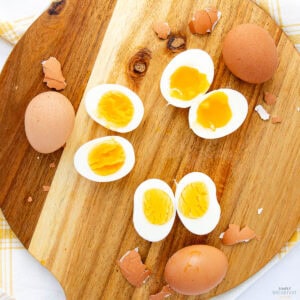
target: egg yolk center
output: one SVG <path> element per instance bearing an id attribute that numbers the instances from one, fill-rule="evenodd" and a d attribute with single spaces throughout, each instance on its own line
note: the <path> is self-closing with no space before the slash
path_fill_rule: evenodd
<path id="1" fill-rule="evenodd" d="M 203 216 L 206 212 L 208 208 L 209 204 L 209 199 L 208 190 L 206 186 L 203 182 L 194 182 L 187 185 L 183 190 L 180 196 L 179 203 L 179 210 L 185 217 L 190 218 L 198 218 Z"/>
<path id="2" fill-rule="evenodd" d="M 114 140 L 109 140 L 95 146 L 88 154 L 88 163 L 90 167 L 93 172 L 99 175 L 104 176 L 110 175 L 116 173 L 124 165 L 126 156 L 123 147 L 119 143 Z"/>
<path id="3" fill-rule="evenodd" d="M 171 199 L 167 193 L 159 189 L 149 189 L 144 193 L 143 200 L 143 208 L 146 218 L 151 224 L 160 225 L 167 223 L 171 219 L 173 212 L 173 204 Z"/>
<path id="4" fill-rule="evenodd" d="M 134 107 L 132 101 L 124 94 L 118 91 L 109 91 L 102 96 L 98 104 L 97 110 L 97 114 L 98 118 L 103 119 L 107 122 L 108 127 L 111 126 L 119 128 L 124 127 L 128 125 L 132 119 L 134 114 Z"/>
<path id="5" fill-rule="evenodd" d="M 218 128 L 225 126 L 232 118 L 232 112 L 230 107 L 228 103 L 228 96 L 223 92 L 217 92 L 210 95 L 207 99 L 200 103 L 197 112 L 197 122 L 205 128 L 209 128 L 214 131 Z"/>
<path id="6" fill-rule="evenodd" d="M 170 80 L 170 95 L 175 98 L 186 101 L 190 100 L 196 97 L 197 95 L 205 93 L 208 89 L 210 84 L 208 82 L 206 74 L 201 73 L 195 68 L 190 67 L 186 66 L 181 66 L 171 75 Z"/>

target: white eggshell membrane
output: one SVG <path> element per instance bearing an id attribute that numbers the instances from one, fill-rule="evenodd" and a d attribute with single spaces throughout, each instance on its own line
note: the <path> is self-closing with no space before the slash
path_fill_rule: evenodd
<path id="1" fill-rule="evenodd" d="M 157 242 L 165 238 L 169 233 L 173 225 L 175 219 L 176 211 L 174 196 L 173 192 L 169 185 L 163 181 L 158 179 L 148 179 L 139 185 L 135 192 L 134 197 L 133 222 L 135 229 L 140 236 L 146 240 L 152 242 Z M 163 191 L 168 194 L 172 202 L 174 207 L 172 216 L 168 222 L 164 224 L 160 225 L 152 224 L 148 221 L 144 213 L 143 208 L 143 197 L 145 192 L 151 189 L 159 189 Z"/>
<path id="2" fill-rule="evenodd" d="M 189 113 L 189 125 L 190 127 L 196 135 L 205 139 L 214 139 L 223 137 L 228 135 L 232 133 L 238 129 L 246 119 L 248 111 L 248 103 L 246 98 L 239 92 L 235 90 L 231 89 L 218 89 L 197 98 L 190 108 Z M 203 127 L 202 125 L 197 122 L 197 111 L 200 104 L 207 99 L 207 97 L 216 92 L 221 92 L 225 93 L 228 97 L 228 103 L 231 109 L 232 113 L 232 118 L 225 126 L 218 128 L 214 131 L 208 128 Z"/>
<path id="3" fill-rule="evenodd" d="M 142 120 L 144 113 L 144 107 L 142 102 L 138 95 L 131 90 L 124 86 L 116 84 L 103 84 L 95 87 L 88 91 L 87 95 L 85 97 L 85 107 L 87 112 L 92 119 L 96 122 L 104 127 L 109 129 L 120 133 L 124 133 L 132 131 L 138 127 Z M 115 127 L 111 124 L 108 124 L 107 120 L 103 118 L 99 118 L 97 115 L 97 107 L 100 100 L 102 96 L 106 93 L 111 91 L 117 91 L 124 94 L 129 98 L 133 105 L 134 109 L 134 114 L 132 120 L 124 127 Z"/>
<path id="4" fill-rule="evenodd" d="M 212 60 L 209 54 L 203 50 L 197 49 L 190 49 L 182 52 L 172 59 L 164 70 L 161 78 L 160 85 L 161 92 L 166 101 L 170 104 L 176 107 L 182 108 L 186 108 L 191 106 L 195 101 L 199 95 L 192 99 L 187 101 L 178 99 L 171 96 L 170 81 L 171 76 L 179 67 L 184 66 L 192 67 L 197 69 L 200 73 L 206 74 L 208 82 L 211 86 L 214 76 L 214 65 Z M 203 94 L 210 88 L 208 88 Z"/>
<path id="5" fill-rule="evenodd" d="M 124 138 L 117 136 L 107 136 L 92 140 L 84 144 L 79 148 L 75 154 L 74 159 L 74 165 L 78 173 L 84 177 L 92 181 L 99 182 L 109 182 L 117 180 L 127 175 L 132 169 L 135 163 L 135 156 L 134 149 L 132 145 L 129 141 Z M 125 153 L 125 160 L 124 164 L 116 173 L 105 176 L 101 176 L 92 171 L 88 163 L 88 155 L 91 150 L 99 144 L 110 140 L 113 140 L 120 144 L 123 148 Z"/>
<path id="6" fill-rule="evenodd" d="M 197 172 L 193 172 L 184 176 L 177 185 L 176 189 L 175 198 L 177 213 L 184 226 L 191 232 L 198 235 L 203 235 L 207 234 L 213 230 L 219 222 L 221 210 L 216 196 L 216 187 L 214 183 L 210 177 L 203 173 Z M 207 188 L 209 197 L 209 205 L 207 210 L 205 214 L 201 217 L 194 219 L 185 217 L 180 211 L 179 206 L 179 201 L 181 194 L 185 187 L 194 182 L 201 182 L 205 184 Z"/>

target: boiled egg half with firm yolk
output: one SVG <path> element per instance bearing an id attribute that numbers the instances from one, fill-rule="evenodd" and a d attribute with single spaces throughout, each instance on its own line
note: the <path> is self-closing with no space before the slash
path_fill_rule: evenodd
<path id="1" fill-rule="evenodd" d="M 230 134 L 239 128 L 246 118 L 248 110 L 248 103 L 245 97 L 238 91 L 230 89 L 219 89 L 198 97 L 196 101 L 192 105 L 189 111 L 189 125 L 193 132 L 200 137 L 207 139 L 213 139 L 223 137 Z"/>
<path id="2" fill-rule="evenodd" d="M 173 191 L 168 184 L 161 180 L 157 179 L 149 179 L 139 185 L 134 195 L 134 200 L 133 223 L 136 230 L 139 235 L 146 240 L 152 242 L 156 242 L 165 238 L 171 230 L 175 219 L 176 211 Z"/>
<path id="3" fill-rule="evenodd" d="M 209 54 L 203 50 L 197 49 L 190 49 L 179 54 L 174 58 L 172 59 L 163 72 L 160 83 L 161 93 L 168 103 L 174 106 L 182 108 L 190 107 L 197 98 L 207 92 L 213 80 L 214 74 L 214 64 Z"/>
<path id="4" fill-rule="evenodd" d="M 198 235 L 203 235 L 207 234 L 213 230 L 219 222 L 221 210 L 216 195 L 216 186 L 210 177 L 203 173 L 197 172 L 193 172 L 184 176 L 177 185 L 176 189 L 175 198 L 176 208 L 180 219 L 185 227 L 191 232 Z"/>
<path id="5" fill-rule="evenodd" d="M 138 95 L 131 90 L 124 86 L 116 84 L 101 84 L 89 90 L 85 98 L 85 104 L 86 110 L 92 119 L 104 127 L 120 133 L 130 132 L 138 127 L 144 115 L 144 107 L 142 102 Z"/>
<path id="6" fill-rule="evenodd" d="M 135 163 L 135 156 L 132 144 L 124 138 L 117 136 L 107 136 L 105 137 L 99 138 L 89 141 L 80 147 L 75 154 L 74 159 L 74 165 L 79 174 L 88 179 L 97 182 L 109 182 L 117 180 L 127 175 L 132 169 Z"/>

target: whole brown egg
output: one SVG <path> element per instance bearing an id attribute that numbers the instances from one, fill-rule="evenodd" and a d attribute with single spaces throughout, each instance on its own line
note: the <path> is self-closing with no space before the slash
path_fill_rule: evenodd
<path id="1" fill-rule="evenodd" d="M 222 281 L 226 274 L 228 267 L 228 260 L 224 253 L 220 250 L 214 247 L 206 245 L 193 245 L 181 249 L 171 256 L 167 263 L 165 270 L 164 277 L 166 281 L 173 290 L 184 295 L 197 295 L 205 293 L 217 286 Z"/>
<path id="2" fill-rule="evenodd" d="M 272 78 L 278 66 L 278 56 L 275 42 L 267 30 L 255 24 L 241 24 L 229 31 L 225 38 L 223 43 L 222 52 L 225 64 L 232 73 L 237 77 L 246 82 L 257 84 L 262 83 Z"/>
<path id="3" fill-rule="evenodd" d="M 31 100 L 26 109 L 25 116 L 25 131 L 28 141 L 35 150 L 41 153 L 50 153 L 56 151 L 65 144 L 67 139 L 71 133 L 74 126 L 75 112 L 71 102 L 63 95 L 57 92 L 51 91 L 39 94 Z"/>

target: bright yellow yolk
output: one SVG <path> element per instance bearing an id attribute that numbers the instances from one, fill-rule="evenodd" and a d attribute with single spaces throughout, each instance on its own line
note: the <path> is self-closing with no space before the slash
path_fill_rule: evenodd
<path id="1" fill-rule="evenodd" d="M 115 173 L 124 165 L 126 156 L 123 147 L 119 143 L 112 139 L 99 144 L 90 151 L 88 155 L 88 163 L 93 172 L 99 175 L 104 176 L 110 175 Z"/>
<path id="2" fill-rule="evenodd" d="M 190 218 L 198 218 L 202 216 L 206 213 L 209 205 L 209 197 L 207 188 L 205 184 L 201 182 L 194 182 L 187 185 L 183 190 L 180 196 L 179 203 L 179 208 L 181 212 L 185 217 Z"/>
<path id="3" fill-rule="evenodd" d="M 228 97 L 225 93 L 221 92 L 217 92 L 212 94 L 205 100 L 199 105 L 197 112 L 197 122 L 203 126 L 203 127 L 212 129 L 213 131 L 219 128 L 224 126 L 231 120 L 232 116 L 232 112 L 230 107 L 228 103 Z"/>
<path id="4" fill-rule="evenodd" d="M 173 212 L 173 204 L 171 199 L 167 193 L 159 189 L 151 189 L 144 192 L 143 203 L 143 207 L 144 213 L 148 221 L 152 224 L 160 225 L 164 224 L 168 222 L 172 216 Z"/>
<path id="5" fill-rule="evenodd" d="M 98 104 L 97 110 L 98 118 L 107 120 L 108 126 L 111 126 L 119 128 L 124 127 L 128 125 L 132 119 L 134 114 L 134 107 L 130 99 L 124 94 L 118 91 L 109 91 L 102 96 Z"/>
<path id="6" fill-rule="evenodd" d="M 209 87 L 209 82 L 208 82 L 206 74 L 201 73 L 195 68 L 190 67 L 186 66 L 181 66 L 171 75 L 170 82 L 171 96 L 178 99 L 187 101 L 192 99 L 201 93 L 205 93 Z"/>

